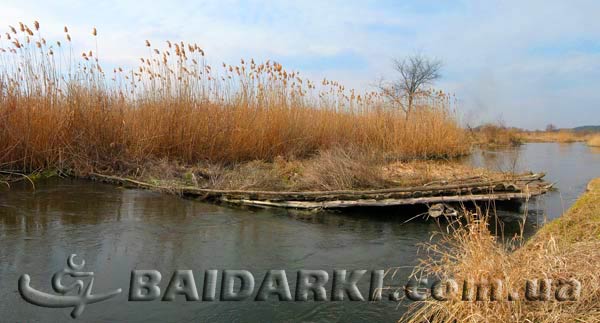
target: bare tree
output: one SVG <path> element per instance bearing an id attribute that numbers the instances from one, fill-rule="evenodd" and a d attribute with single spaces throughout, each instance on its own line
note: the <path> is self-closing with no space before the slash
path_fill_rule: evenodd
<path id="1" fill-rule="evenodd" d="M 383 94 L 394 103 L 399 105 L 401 109 L 405 112 L 407 117 L 410 115 L 414 107 L 414 100 L 416 95 L 425 85 L 430 84 L 441 77 L 440 71 L 442 67 L 442 61 L 430 59 L 421 55 L 414 55 L 401 59 L 393 60 L 394 68 L 399 74 L 399 78 L 395 81 L 388 83 L 381 81 L 379 87 Z"/>
<path id="2" fill-rule="evenodd" d="M 558 130 L 558 128 L 553 124 L 548 124 L 545 129 L 548 132 L 554 132 Z"/>

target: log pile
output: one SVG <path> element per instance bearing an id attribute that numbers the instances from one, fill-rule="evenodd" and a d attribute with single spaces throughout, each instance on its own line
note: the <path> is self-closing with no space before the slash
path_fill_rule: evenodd
<path id="1" fill-rule="evenodd" d="M 306 209 L 326 209 L 365 206 L 392 206 L 422 204 L 428 205 L 440 203 L 454 203 L 476 201 L 507 200 L 528 200 L 533 197 L 547 193 L 553 185 L 543 181 L 544 173 L 531 173 L 507 176 L 500 179 L 486 179 L 478 177 L 451 182 L 442 182 L 426 184 L 421 186 L 365 190 L 311 191 L 295 192 L 273 191 L 229 190 L 212 189 L 187 186 L 164 186 L 147 183 L 131 179 L 92 173 L 89 178 L 102 181 L 116 183 L 121 185 L 169 192 L 201 200 L 241 205 L 264 207 L 276 207 Z"/>

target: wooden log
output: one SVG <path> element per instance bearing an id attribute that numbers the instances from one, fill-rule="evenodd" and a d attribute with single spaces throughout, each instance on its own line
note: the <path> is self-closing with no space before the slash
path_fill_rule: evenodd
<path id="1" fill-rule="evenodd" d="M 230 199 L 224 196 L 220 199 L 222 202 L 249 206 L 266 207 L 275 207 L 305 209 L 325 209 L 355 207 L 379 207 L 439 203 L 476 202 L 481 201 L 504 200 L 511 200 L 515 199 L 522 200 L 530 199 L 532 197 L 543 194 L 543 191 L 532 192 L 528 193 L 509 193 L 487 194 L 474 195 L 452 196 L 444 196 L 400 199 L 385 199 L 381 200 L 371 199 L 362 199 L 350 201 L 327 201 L 323 202 L 303 201 L 285 201 L 277 202 L 266 200 Z"/>
<path id="2" fill-rule="evenodd" d="M 344 190 L 322 191 L 272 191 L 250 190 L 229 190 L 200 188 L 189 186 L 183 186 L 175 188 L 183 193 L 190 192 L 188 193 L 229 194 L 245 194 L 268 195 L 291 195 L 314 196 L 336 195 L 351 194 L 355 195 L 360 194 L 373 194 L 382 193 L 405 192 L 428 191 L 458 189 L 471 188 L 481 186 L 495 186 L 509 182 L 530 182 L 542 179 L 546 175 L 543 173 L 535 173 L 537 174 L 517 175 L 513 178 L 503 180 L 483 181 L 471 183 L 451 184 L 447 185 L 433 186 L 397 187 L 393 188 L 366 190 Z M 138 187 L 167 188 L 157 185 L 155 185 L 131 179 L 95 173 L 91 173 L 89 177 L 138 186 Z"/>
<path id="3" fill-rule="evenodd" d="M 99 174 L 90 174 L 92 178 L 115 183 L 123 185 L 168 192 L 204 200 L 215 200 L 228 203 L 258 206 L 279 207 L 306 209 L 339 208 L 355 206 L 385 206 L 453 202 L 526 199 L 543 194 L 553 186 L 540 180 L 544 177 L 544 173 L 522 175 L 511 181 L 493 181 L 446 185 L 390 188 L 386 189 L 291 192 L 228 190 L 205 189 L 194 187 L 171 187 L 152 184 L 131 179 Z"/>

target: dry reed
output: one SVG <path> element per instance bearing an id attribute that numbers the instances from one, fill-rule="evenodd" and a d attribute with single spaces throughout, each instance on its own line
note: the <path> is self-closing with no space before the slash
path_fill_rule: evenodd
<path id="1" fill-rule="evenodd" d="M 438 244 L 427 245 L 427 255 L 422 259 L 415 273 L 416 276 L 422 275 L 430 277 L 452 278 L 459 282 L 469 279 L 476 282 L 491 282 L 497 279 L 504 281 L 503 292 L 500 300 L 463 301 L 459 298 L 446 301 L 429 300 L 424 302 L 412 303 L 402 321 L 411 322 L 565 322 L 600 322 L 600 270 L 598 266 L 600 256 L 600 178 L 589 184 L 590 190 L 579 199 L 565 215 L 547 225 L 521 247 L 514 249 L 521 244 L 519 238 L 508 245 L 504 244 L 490 232 L 490 221 L 486 218 L 474 218 L 466 225 L 459 225 Z M 553 298 L 548 301 L 529 301 L 524 298 L 527 279 L 553 279 L 553 294 L 556 283 L 562 280 L 575 279 L 581 283 L 581 293 L 578 299 L 573 301 L 559 301 Z M 520 290 L 520 300 L 508 300 L 508 294 Z"/>
<path id="2" fill-rule="evenodd" d="M 156 48 L 146 40 L 149 56 L 140 58 L 140 66 L 131 70 L 118 67 L 106 72 L 101 67 L 97 49 L 75 54 L 68 28 L 64 28 L 66 42 L 44 40 L 37 21 L 33 31 L 23 23 L 20 31 L 12 27 L 0 40 L 0 168 L 29 172 L 42 169 L 57 169 L 82 174 L 93 170 L 111 172 L 136 169 L 149 160 L 165 160 L 187 164 L 205 162 L 226 164 L 256 160 L 271 161 L 279 156 L 303 158 L 329 149 L 352 146 L 362 150 L 402 159 L 422 159 L 454 156 L 468 153 L 469 144 L 450 107 L 448 95 L 433 91 L 428 92 L 419 99 L 419 109 L 409 116 L 392 107 L 377 92 L 359 93 L 333 81 L 325 80 L 317 84 L 301 77 L 300 73 L 287 71 L 279 63 L 268 61 L 261 63 L 249 60 L 234 66 L 223 63 L 219 67 L 209 65 L 203 49 L 195 44 L 168 41 L 165 49 Z M 96 28 L 92 28 L 92 37 L 99 38 Z"/>

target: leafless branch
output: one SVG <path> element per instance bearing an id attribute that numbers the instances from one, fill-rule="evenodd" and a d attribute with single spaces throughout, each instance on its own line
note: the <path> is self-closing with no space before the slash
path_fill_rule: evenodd
<path id="1" fill-rule="evenodd" d="M 432 83 L 441 77 L 440 71 L 442 67 L 442 62 L 438 60 L 433 60 L 421 55 L 414 55 L 403 59 L 397 59 L 393 60 L 394 68 L 399 74 L 399 79 L 395 81 L 388 83 L 381 81 L 379 84 L 379 88 L 382 94 L 388 98 L 391 102 L 399 106 L 407 115 L 411 113 L 415 96 L 424 86 Z"/>

